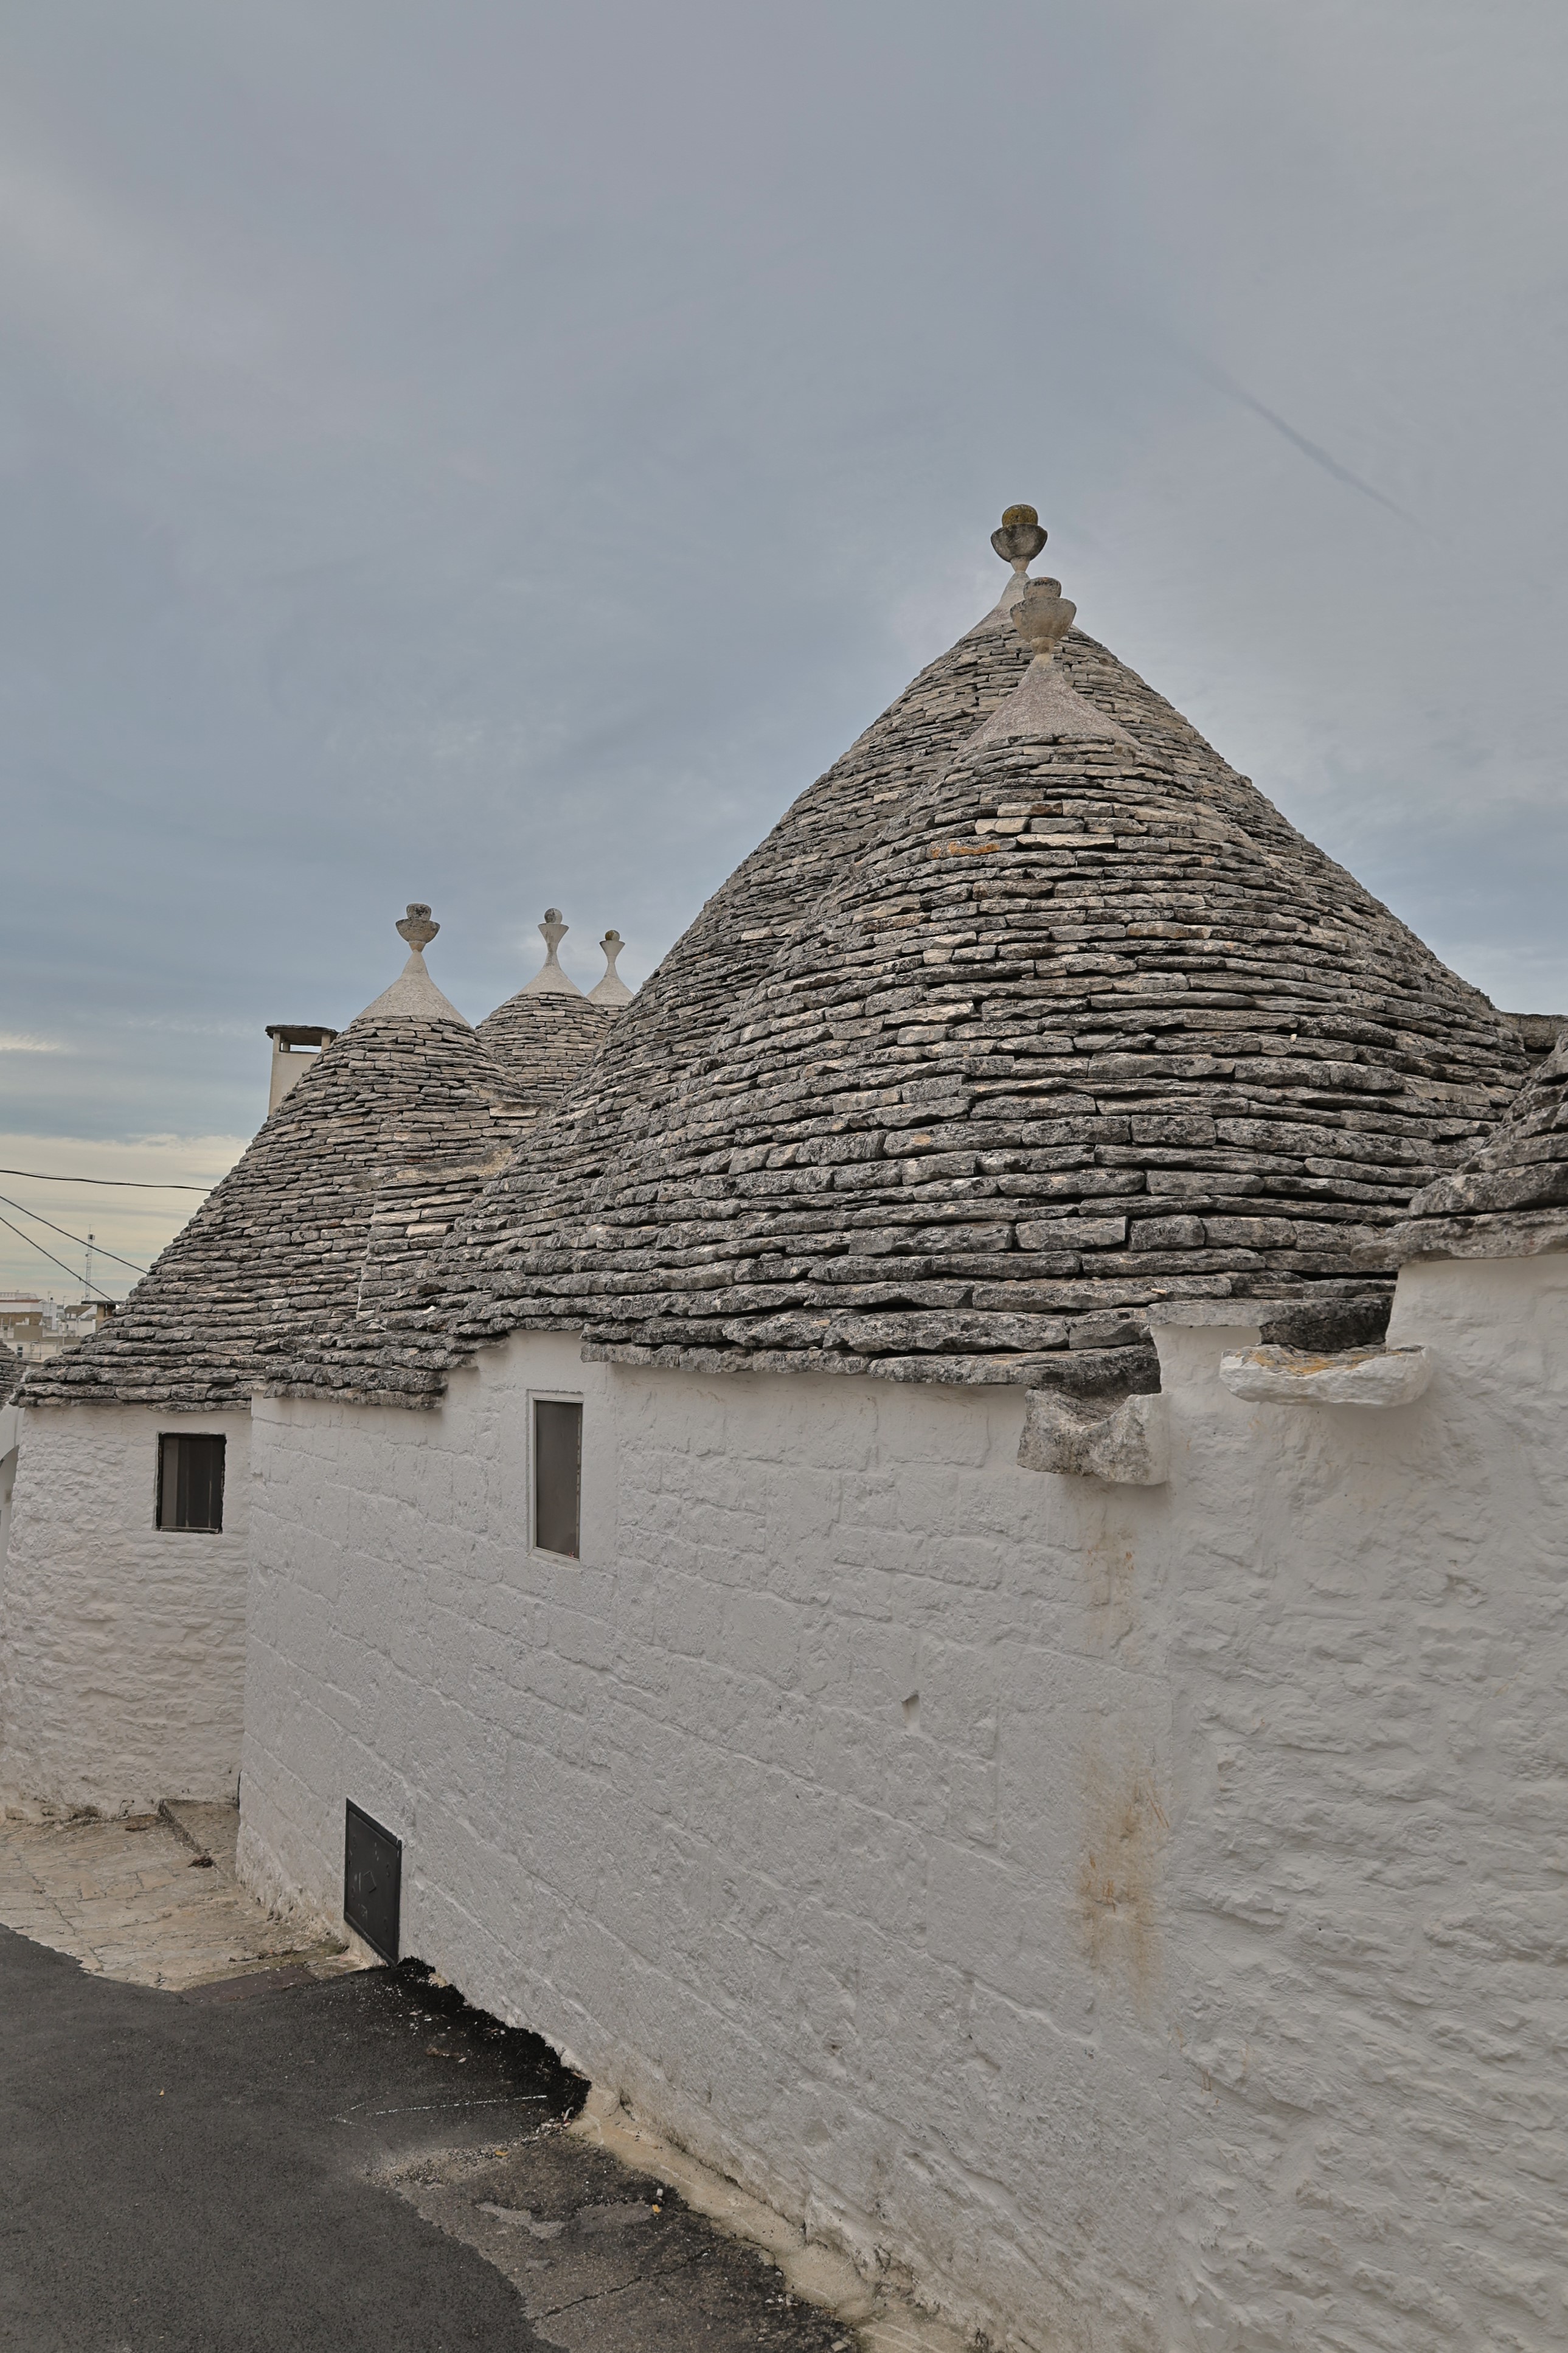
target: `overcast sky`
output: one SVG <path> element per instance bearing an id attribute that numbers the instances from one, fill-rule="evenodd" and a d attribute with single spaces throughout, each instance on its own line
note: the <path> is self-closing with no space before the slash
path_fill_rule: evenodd
<path id="1" fill-rule="evenodd" d="M 1459 969 L 1510 1008 L 1568 1008 L 1563 923 L 1565 162 L 1568 14 L 1558 0 L 1095 0 L 531 5 L 518 0 L 52 0 L 0 26 L 0 1161 L 33 1169 L 211 1179 L 265 1110 L 268 1020 L 345 1022 L 395 975 L 405 902 L 434 902 L 433 974 L 475 1019 L 532 973 L 545 903 L 566 910 L 568 969 L 591 983 L 605 927 L 624 932 L 635 984 L 791 799 L 997 592 L 988 534 L 1009 501 L 1036 502 L 1079 616 Z M 140 1258 L 193 1203 L 0 1180 L 0 1192 Z M 0 1284 L 72 1282 L 0 1229 Z"/>

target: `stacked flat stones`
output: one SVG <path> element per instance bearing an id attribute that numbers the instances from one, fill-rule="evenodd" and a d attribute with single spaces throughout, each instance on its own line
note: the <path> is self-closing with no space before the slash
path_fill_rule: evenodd
<path id="1" fill-rule="evenodd" d="M 600 1049 L 615 1014 L 610 1007 L 595 1003 L 578 993 L 532 994 L 524 989 L 504 1002 L 479 1025 L 477 1035 L 498 1066 L 508 1073 L 521 1099 L 539 1114 L 552 1111 L 578 1073 Z"/>
<path id="2" fill-rule="evenodd" d="M 1535 1069 L 1496 1132 L 1453 1171 L 1418 1192 L 1388 1239 L 1392 1252 L 1402 1261 L 1422 1256 L 1478 1257 L 1529 1255 L 1568 1249 L 1568 1029 L 1564 1027 L 1546 1060 Z"/>
<path id="3" fill-rule="evenodd" d="M 546 963 L 526 986 L 488 1016 L 478 1029 L 481 1042 L 510 1075 L 522 1100 L 539 1113 L 552 1110 L 566 1088 L 603 1043 L 609 1024 L 632 994 L 615 974 L 615 961 L 623 944 L 617 933 L 608 933 L 601 945 L 606 955 L 606 973 L 591 997 L 585 997 L 559 964 L 558 948 L 568 928 L 558 908 L 550 908 L 538 928 L 546 944 Z"/>
<path id="4" fill-rule="evenodd" d="M 1017 684 L 1029 658 L 1001 607 L 925 671 L 824 776 L 799 797 L 762 846 L 728 879 L 622 1012 L 552 1117 L 465 1219 L 438 1272 L 430 1267 L 400 1302 L 384 1293 L 382 1320 L 327 1335 L 289 1374 L 289 1387 L 372 1398 L 399 1393 L 410 1406 L 433 1402 L 449 1368 L 483 1340 L 519 1327 L 581 1328 L 574 1264 L 583 1212 L 636 1156 L 640 1136 L 655 1128 L 686 1056 L 704 1052 L 843 867 L 860 854 L 933 767 L 942 765 Z M 1152 725 L 1202 753 L 1201 742 L 1180 718 L 1111 663 L 1111 691 L 1144 698 Z M 561 1284 L 540 1301 L 522 1290 L 526 1250 Z"/>
<path id="5" fill-rule="evenodd" d="M 398 982 L 329 1044 L 266 1123 L 248 1149 L 94 1340 L 31 1371 L 22 1395 L 28 1405 L 132 1401 L 189 1410 L 246 1402 L 263 1375 L 299 1354 L 339 1320 L 364 1312 L 367 1294 L 416 1292 L 420 1269 L 513 1151 L 534 1117 L 463 1018 L 431 983 L 420 950 L 436 930 L 426 907 L 412 907 L 399 928 L 414 950 Z"/>
<path id="6" fill-rule="evenodd" d="M 447 1259 L 448 1356 L 515 1326 L 578 1326 L 594 1352 L 649 1363 L 859 1370 L 906 1377 L 1116 1388 L 1153 1378 L 1142 1312 L 1158 1300 L 1241 1295 L 1296 1303 L 1295 1337 L 1318 1340 L 1369 1314 L 1365 1240 L 1502 1114 L 1525 1069 L 1516 1029 L 1217 757 L 1181 716 L 1090 638 L 1065 637 L 1042 702 L 1038 670 L 1011 721 L 988 726 L 1029 670 L 1030 653 L 1003 607 L 923 675 L 795 807 L 710 904 L 628 1010 L 559 1114 L 475 1208 Z"/>

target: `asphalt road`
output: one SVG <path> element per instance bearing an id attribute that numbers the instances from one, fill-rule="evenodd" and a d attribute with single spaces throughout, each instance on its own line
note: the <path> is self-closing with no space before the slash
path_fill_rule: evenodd
<path id="1" fill-rule="evenodd" d="M 711 2353 L 761 2346 L 811 2353 L 847 2340 L 826 2315 L 785 2303 L 775 2273 L 646 2182 L 556 2128 L 584 2091 L 536 2038 L 499 2027 L 409 1967 L 309 1982 L 261 1978 L 181 1996 L 89 1977 L 74 1962 L 0 1928 L 0 2345 L 8 2353 L 504 2353 L 565 2345 L 639 2353 L 645 2345 Z M 490 2261 L 464 2241 L 496 2235 Z M 404 2176 L 400 2191 L 374 2177 Z"/>

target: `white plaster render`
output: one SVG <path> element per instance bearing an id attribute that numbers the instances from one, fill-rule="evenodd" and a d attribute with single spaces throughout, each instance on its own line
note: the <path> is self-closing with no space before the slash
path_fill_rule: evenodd
<path id="1" fill-rule="evenodd" d="M 150 1810 L 164 1798 L 234 1799 L 241 1732 L 250 1422 L 247 1412 L 184 1414 L 135 1406 L 80 1406 L 24 1412 L 7 1550 L 0 1574 L 0 1795 L 113 1813 Z M 226 1436 L 224 1532 L 160 1532 L 155 1524 L 158 1432 L 167 1429 Z"/>
<path id="2" fill-rule="evenodd" d="M 1319 1354 L 1271 1345 L 1240 1351 L 1222 1357 L 1219 1368 L 1221 1382 L 1234 1395 L 1249 1401 L 1388 1408 L 1412 1403 L 1424 1393 L 1431 1377 L 1432 1363 L 1425 1349 L 1369 1347 L 1331 1354 Z"/>
<path id="3" fill-rule="evenodd" d="M 1563 2214 L 1568 2211 L 1567 1733 L 1561 1697 L 1568 1625 L 1568 1264 L 1539 1261 L 1408 1266 L 1400 1273 L 1389 1345 L 1427 1348 L 1436 1370 L 1426 1396 L 1398 1414 L 1330 1407 L 1304 1415 L 1237 1400 L 1213 1377 L 1216 1357 L 1255 1341 L 1255 1330 L 1156 1328 L 1172 1420 L 1174 1570 L 1169 1660 L 1178 1760 L 1165 1884 L 1166 2014 L 1179 2055 L 1173 2346 L 1222 2348 L 1549 2348 L 1568 2341 Z"/>
<path id="4" fill-rule="evenodd" d="M 440 991 L 429 975 L 420 948 L 415 945 L 396 980 L 357 1017 L 363 1019 L 398 1017 L 424 1021 L 450 1020 L 468 1029 L 467 1019 Z"/>
<path id="5" fill-rule="evenodd" d="M 405 1942 L 487 2007 L 542 2031 L 665 2131 L 826 2240 L 908 2265 L 956 2320 L 1012 2321 L 1010 2342 L 1154 2350 L 1167 2342 L 1156 2308 L 1168 2235 L 1168 2037 L 1159 2016 L 1156 1898 L 1171 1768 L 1157 1594 L 1144 1567 L 1161 1495 L 1047 1481 L 1016 1468 L 1022 1397 L 805 1376 L 711 1379 L 582 1362 L 572 1338 L 537 1334 L 491 1352 L 432 1415 L 259 1398 L 240 1865 L 253 1886 L 330 1925 L 339 1915 L 345 1796 L 405 1837 Z M 575 1390 L 584 1398 L 583 1561 L 573 1565 L 527 1547 L 529 1392 Z"/>
<path id="6" fill-rule="evenodd" d="M 1562 1663 L 1568 1637 L 1568 1260 L 1423 1261 L 1401 1272 L 1389 1345 L 1429 1351 L 1431 1388 L 1404 1411 L 1284 1413 L 1227 1394 L 1218 1362 L 1258 1342 L 1242 1307 L 1155 1320 L 1170 1428 L 1170 1483 L 1148 1490 L 1020 1471 L 1018 1393 L 758 1374 L 724 1380 L 580 1363 L 565 1336 L 524 1335 L 486 1356 L 432 1415 L 260 1400 L 241 1867 L 330 1924 L 339 1915 L 343 1798 L 353 1795 L 405 1837 L 405 1941 L 480 2002 L 542 2031 L 668 2135 L 862 2261 L 904 2263 L 946 2315 L 1014 2348 L 1422 2353 L 1445 2346 L 1546 2353 L 1568 2336 L 1562 2214 L 1568 2210 L 1568 1925 Z M 584 1558 L 576 1566 L 529 1552 L 525 1437 L 531 1388 L 584 1396 Z"/>

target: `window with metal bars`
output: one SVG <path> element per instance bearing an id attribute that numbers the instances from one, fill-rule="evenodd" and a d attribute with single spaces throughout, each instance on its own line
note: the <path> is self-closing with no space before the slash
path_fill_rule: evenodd
<path id="1" fill-rule="evenodd" d="M 163 1531 L 222 1532 L 226 1438 L 206 1434 L 164 1433 L 159 1439 L 157 1525 Z"/>

